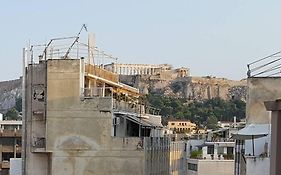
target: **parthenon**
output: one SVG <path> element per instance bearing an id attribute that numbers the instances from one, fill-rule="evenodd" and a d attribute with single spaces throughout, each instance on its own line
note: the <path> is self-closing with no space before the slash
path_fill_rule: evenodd
<path id="1" fill-rule="evenodd" d="M 104 66 L 105 69 L 113 72 L 120 75 L 154 75 L 163 71 L 171 70 L 172 68 L 172 66 L 168 64 L 122 64 L 112 63 Z"/>

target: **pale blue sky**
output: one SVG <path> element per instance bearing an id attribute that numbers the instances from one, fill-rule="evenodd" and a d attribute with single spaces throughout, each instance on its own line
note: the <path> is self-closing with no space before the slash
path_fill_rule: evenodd
<path id="1" fill-rule="evenodd" d="M 0 20 L 1 24 L 0 31 L 1 40 L 0 45 L 0 80 L 6 80 L 18 78 L 21 74 L 22 54 L 22 48 L 26 46 L 29 40 L 33 43 L 41 43 L 53 37 L 70 36 L 75 35 L 83 23 L 87 24 L 89 30 L 96 34 L 97 46 L 120 58 L 118 62 L 131 63 L 168 63 L 177 67 L 182 66 L 191 68 L 191 74 L 195 76 L 211 75 L 233 79 L 240 79 L 246 77 L 246 64 L 258 58 L 265 56 L 281 49 L 281 1 L 273 0 L 268 1 L 262 0 L 176 0 L 104 0 L 100 1 L 90 0 L 59 0 L 55 1 L 51 0 L 46 1 L 32 0 L 12 0 L 0 2 Z"/>

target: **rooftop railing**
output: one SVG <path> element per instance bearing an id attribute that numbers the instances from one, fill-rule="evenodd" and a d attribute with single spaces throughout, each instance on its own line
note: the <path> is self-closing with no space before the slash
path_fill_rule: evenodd
<path id="1" fill-rule="evenodd" d="M 83 91 L 83 97 L 86 98 L 102 97 L 113 97 L 113 89 L 111 87 L 107 87 L 103 88 L 104 87 L 95 87 L 93 88 L 83 88 L 82 93 Z"/>

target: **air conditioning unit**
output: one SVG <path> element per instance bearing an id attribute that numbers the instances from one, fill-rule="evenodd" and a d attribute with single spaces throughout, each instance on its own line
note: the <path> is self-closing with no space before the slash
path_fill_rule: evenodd
<path id="1" fill-rule="evenodd" d="M 120 117 L 117 117 L 113 118 L 113 125 L 119 125 L 120 123 Z"/>

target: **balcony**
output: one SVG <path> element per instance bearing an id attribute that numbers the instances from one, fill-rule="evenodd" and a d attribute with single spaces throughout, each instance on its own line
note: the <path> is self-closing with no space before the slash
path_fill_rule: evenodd
<path id="1" fill-rule="evenodd" d="M 137 114 L 141 113 L 141 108 L 142 106 L 138 104 L 134 103 L 127 102 L 123 101 L 119 101 L 114 99 L 113 104 L 113 109 L 116 111 L 120 111 L 133 113 L 137 113 Z"/>
<path id="2" fill-rule="evenodd" d="M 83 94 L 84 98 L 88 98 L 101 97 L 113 97 L 113 89 L 110 87 L 104 87 L 106 88 L 100 87 L 96 87 L 94 88 L 84 88 L 83 90 Z"/>
<path id="3" fill-rule="evenodd" d="M 14 146 L 2 146 L 2 152 L 9 153 L 14 152 Z"/>
<path id="4" fill-rule="evenodd" d="M 3 160 L 1 164 L 2 169 L 9 169 L 10 167 L 10 162 L 6 160 Z"/>
<path id="5" fill-rule="evenodd" d="M 21 146 L 16 145 L 16 147 L 14 146 L 4 146 L 6 145 L 2 146 L 2 152 L 5 153 L 13 153 L 15 148 L 17 153 L 21 153 L 21 149 L 22 151 Z"/>
<path id="6" fill-rule="evenodd" d="M 22 131 L 20 130 L 2 130 L 0 133 L 0 137 L 21 137 L 22 135 Z"/>

